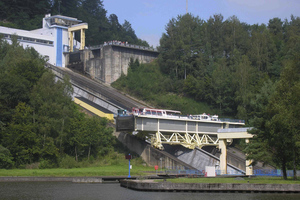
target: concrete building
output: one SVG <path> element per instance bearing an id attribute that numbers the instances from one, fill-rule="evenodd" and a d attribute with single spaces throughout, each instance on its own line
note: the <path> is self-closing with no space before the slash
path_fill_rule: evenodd
<path id="1" fill-rule="evenodd" d="M 127 75 L 130 59 L 137 60 L 141 63 L 149 63 L 153 61 L 157 57 L 159 53 L 156 49 L 148 47 L 141 46 L 129 44 L 120 44 L 115 42 L 111 42 L 106 44 L 88 48 L 81 51 L 65 53 L 66 59 L 66 67 L 73 69 L 80 72 L 84 74 L 88 74 L 92 78 L 108 84 L 110 84 L 115 81 L 123 74 Z"/>
<path id="2" fill-rule="evenodd" d="M 131 58 L 135 60 L 138 59 L 140 63 L 148 63 L 155 59 L 158 55 L 158 51 L 152 48 L 114 41 L 92 47 L 85 47 L 85 30 L 89 28 L 87 23 L 81 23 L 82 21 L 75 18 L 59 15 L 52 16 L 48 13 L 43 19 L 42 24 L 42 28 L 30 31 L 4 27 L 0 26 L 0 32 L 9 43 L 11 43 L 13 35 L 16 35 L 20 43 L 24 48 L 29 47 L 33 47 L 36 51 L 47 59 L 50 64 L 61 67 L 67 67 L 81 72 L 90 75 L 91 78 L 110 84 L 119 78 L 123 72 L 126 76 L 128 69 L 128 65 Z M 74 39 L 74 32 L 80 31 L 80 43 Z"/>
<path id="3" fill-rule="evenodd" d="M 19 43 L 25 48 L 28 47 L 32 47 L 42 55 L 45 56 L 49 63 L 57 66 L 64 67 L 66 62 L 65 59 L 64 52 L 73 51 L 74 48 L 79 50 L 83 45 L 73 39 L 74 31 L 81 30 L 81 36 L 84 35 L 82 30 L 87 29 L 87 24 L 82 22 L 76 18 L 58 15 L 52 16 L 48 13 L 43 19 L 42 24 L 42 28 L 30 31 L 11 28 L 4 27 L 0 26 L 0 34 L 3 34 L 5 39 L 10 43 L 13 35 L 17 35 Z M 69 49 L 71 45 L 73 48 Z M 68 38 L 72 38 L 71 40 Z M 82 39 L 85 40 L 85 38 Z"/>

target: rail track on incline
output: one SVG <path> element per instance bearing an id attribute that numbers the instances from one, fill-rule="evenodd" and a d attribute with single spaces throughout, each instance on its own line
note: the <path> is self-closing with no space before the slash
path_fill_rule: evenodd
<path id="1" fill-rule="evenodd" d="M 59 72 L 60 74 L 67 75 L 70 77 L 71 83 L 88 89 L 88 91 L 97 94 L 103 99 L 104 99 L 112 104 L 119 106 L 119 107 L 124 109 L 131 110 L 132 107 L 150 107 L 150 106 L 143 102 L 137 100 L 127 95 L 121 93 L 117 90 L 106 84 L 102 83 L 101 83 L 83 75 L 66 68 L 57 67 L 49 64 L 46 66 L 53 71 Z"/>

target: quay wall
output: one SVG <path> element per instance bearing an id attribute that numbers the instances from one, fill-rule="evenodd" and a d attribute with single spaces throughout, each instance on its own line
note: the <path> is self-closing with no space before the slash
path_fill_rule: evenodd
<path id="1" fill-rule="evenodd" d="M 300 193 L 300 184 L 251 184 L 243 183 L 245 184 L 235 183 L 173 183 L 165 181 L 163 182 L 155 182 L 147 180 L 143 181 L 137 180 L 122 180 L 120 182 L 121 186 L 127 188 L 135 190 L 146 191 L 153 191 L 186 192 L 250 192 L 270 192 L 285 193 L 283 192 L 292 193 Z"/>
<path id="2" fill-rule="evenodd" d="M 0 177 L 0 182 L 65 182 L 84 183 L 102 183 L 103 181 L 104 180 L 100 177 Z"/>

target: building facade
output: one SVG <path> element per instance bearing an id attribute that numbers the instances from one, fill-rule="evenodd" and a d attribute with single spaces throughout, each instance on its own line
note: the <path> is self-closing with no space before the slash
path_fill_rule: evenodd
<path id="1" fill-rule="evenodd" d="M 65 67 L 66 62 L 65 58 L 64 53 L 70 51 L 70 44 L 73 44 L 72 50 L 80 48 L 80 43 L 74 39 L 72 43 L 70 43 L 70 34 L 72 34 L 72 39 L 74 32 L 69 31 L 70 27 L 75 27 L 80 25 L 81 21 L 76 18 L 58 15 L 52 16 L 48 13 L 43 19 L 42 28 L 30 31 L 11 28 L 0 26 L 0 34 L 2 34 L 6 40 L 10 43 L 13 35 L 16 35 L 20 43 L 24 48 L 28 47 L 32 47 L 39 53 L 47 59 L 49 63 L 56 66 Z M 86 23 L 83 24 L 87 27 Z"/>

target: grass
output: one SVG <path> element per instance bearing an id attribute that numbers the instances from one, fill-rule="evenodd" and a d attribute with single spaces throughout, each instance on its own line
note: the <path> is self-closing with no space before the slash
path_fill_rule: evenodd
<path id="1" fill-rule="evenodd" d="M 166 180 L 169 182 L 176 183 L 241 183 L 260 184 L 300 184 L 300 180 L 295 180 L 291 179 L 285 180 L 283 178 L 279 177 L 260 177 L 242 178 L 245 180 L 239 180 L 235 178 L 222 178 L 216 177 L 218 178 L 182 178 L 170 179 Z M 164 180 L 157 180 L 158 182 Z"/>
<path id="2" fill-rule="evenodd" d="M 61 168 L 47 169 L 10 169 L 8 170 L 4 169 L 0 169 L 0 176 L 29 177 L 84 177 L 107 176 L 128 176 L 128 164 L 122 164 L 120 165 L 112 165 L 93 167 L 78 168 L 66 169 Z M 234 183 L 241 184 L 245 183 L 256 184 L 300 184 L 300 180 L 293 180 L 291 177 L 287 180 L 282 179 L 282 177 L 255 177 L 247 178 L 249 177 L 242 178 L 245 180 L 239 180 L 235 178 L 220 177 L 212 178 L 181 178 L 167 179 L 168 182 L 175 183 Z M 134 165 L 130 172 L 131 176 L 143 176 L 148 174 L 153 171 L 153 174 L 155 174 L 154 168 L 141 165 Z M 159 182 L 164 181 L 160 179 L 155 181 Z"/>
<path id="3" fill-rule="evenodd" d="M 100 157 L 97 159 L 92 159 L 92 161 L 83 160 L 79 162 L 75 162 L 75 158 L 67 156 L 61 160 L 60 164 L 60 168 L 49 168 L 43 169 L 39 168 L 39 163 L 34 163 L 30 165 L 25 166 L 25 169 L 0 169 L 0 176 L 23 176 L 56 177 L 73 177 L 96 176 L 128 176 L 129 167 L 128 162 L 125 158 L 126 153 L 123 146 L 119 144 L 118 149 L 115 149 L 116 152 L 110 152 L 104 156 Z M 141 158 L 134 154 L 131 160 L 132 169 L 130 171 L 130 175 L 135 176 L 146 175 L 145 171 L 153 171 L 153 175 L 155 172 L 154 168 L 147 166 L 145 162 Z M 121 153 L 116 151 L 124 151 Z"/>
<path id="4" fill-rule="evenodd" d="M 183 85 L 184 85 L 182 80 L 174 81 L 169 77 L 161 73 L 160 68 L 156 61 L 146 64 L 141 64 L 137 69 L 133 71 L 129 68 L 127 76 L 123 75 L 116 81 L 110 85 L 111 86 L 132 96 L 137 99 L 141 99 L 148 104 L 158 108 L 177 110 L 181 111 L 183 115 L 190 114 L 199 114 L 203 113 L 218 114 L 218 110 L 212 108 L 206 103 L 201 102 L 185 97 L 183 90 Z"/>
<path id="5" fill-rule="evenodd" d="M 72 177 L 95 176 L 124 176 L 128 175 L 128 164 L 126 165 L 119 165 L 92 167 L 80 168 L 64 169 L 60 168 L 50 169 L 10 169 L 8 170 L 4 169 L 0 169 L 0 176 L 28 176 L 51 177 Z M 155 172 L 153 167 L 137 166 L 132 165 L 134 166 L 133 167 L 129 173 L 133 176 L 137 176 L 144 175 L 146 174 L 142 171 L 151 171 Z"/>

